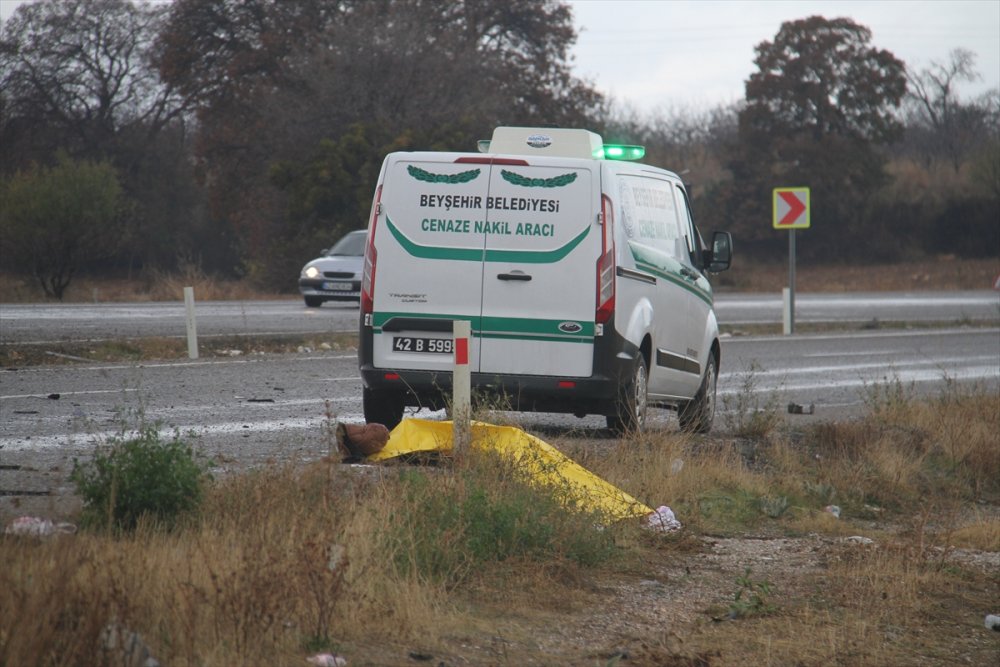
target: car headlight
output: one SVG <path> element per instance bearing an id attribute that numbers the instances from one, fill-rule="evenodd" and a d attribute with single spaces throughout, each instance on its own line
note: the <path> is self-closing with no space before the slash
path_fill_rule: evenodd
<path id="1" fill-rule="evenodd" d="M 310 265 L 305 268 L 302 273 L 305 277 L 310 278 L 315 278 L 320 275 L 320 271 L 314 266 Z"/>

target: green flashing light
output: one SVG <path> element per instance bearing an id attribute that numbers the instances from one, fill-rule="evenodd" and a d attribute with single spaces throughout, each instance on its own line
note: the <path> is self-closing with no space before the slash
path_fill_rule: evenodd
<path id="1" fill-rule="evenodd" d="M 604 144 L 601 153 L 603 153 L 603 158 L 614 160 L 638 160 L 643 158 L 645 154 L 645 150 L 644 146 L 634 145 Z"/>

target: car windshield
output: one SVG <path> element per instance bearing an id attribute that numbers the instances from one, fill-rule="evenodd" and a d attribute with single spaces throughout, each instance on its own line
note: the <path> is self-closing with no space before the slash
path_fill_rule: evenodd
<path id="1" fill-rule="evenodd" d="M 328 256 L 362 256 L 364 252 L 365 233 L 363 231 L 355 233 L 349 233 L 337 242 L 327 253 Z"/>

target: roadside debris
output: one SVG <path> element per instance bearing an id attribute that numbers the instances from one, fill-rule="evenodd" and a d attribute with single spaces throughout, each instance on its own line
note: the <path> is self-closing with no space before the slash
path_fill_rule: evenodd
<path id="1" fill-rule="evenodd" d="M 841 509 L 838 505 L 827 505 L 823 511 L 831 515 L 835 518 L 840 519 Z"/>
<path id="2" fill-rule="evenodd" d="M 49 351 L 45 351 L 45 354 L 51 356 L 59 358 L 66 359 L 74 361 L 89 362 L 93 362 L 93 359 L 89 359 L 77 356 L 66 354 Z"/>
<path id="3" fill-rule="evenodd" d="M 101 635 L 103 651 L 110 664 L 122 665 L 126 667 L 160 667 L 161 663 L 152 656 L 152 652 L 139 633 L 130 630 L 125 626 L 116 622 L 112 622 L 105 627 Z"/>
<path id="4" fill-rule="evenodd" d="M 815 405 L 811 403 L 807 407 L 793 402 L 790 402 L 787 407 L 788 414 L 814 414 L 815 410 Z"/>
<path id="5" fill-rule="evenodd" d="M 660 506 L 651 514 L 646 517 L 644 526 L 649 529 L 659 532 L 673 532 L 681 529 L 682 525 L 676 518 L 672 510 L 667 506 Z"/>
<path id="6" fill-rule="evenodd" d="M 5 533 L 11 535 L 17 535 L 41 537 L 48 537 L 57 534 L 71 534 L 75 533 L 77 529 L 75 525 L 70 523 L 60 522 L 55 523 L 49 520 L 37 517 L 23 516 L 16 519 L 6 527 Z"/>
<path id="7" fill-rule="evenodd" d="M 985 627 L 994 631 L 1000 632 L 1000 615 L 996 615 L 990 614 L 985 617 Z"/>
<path id="8" fill-rule="evenodd" d="M 346 667 L 348 663 L 342 656 L 328 653 L 324 653 L 311 656 L 306 659 L 307 662 L 315 667 Z"/>

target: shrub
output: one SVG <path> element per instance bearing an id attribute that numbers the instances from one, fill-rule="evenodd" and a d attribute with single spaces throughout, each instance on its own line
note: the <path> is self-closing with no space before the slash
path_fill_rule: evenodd
<path id="1" fill-rule="evenodd" d="M 585 567 L 593 567 L 609 560 L 615 553 L 613 530 L 602 530 L 600 517 L 565 505 L 558 500 L 558 490 L 534 485 L 511 470 L 511 462 L 483 461 L 450 474 L 442 470 L 431 476 L 419 471 L 406 471 L 399 479 L 398 500 L 388 538 L 396 555 L 396 566 L 403 572 L 418 572 L 435 580 L 457 585 L 469 572 L 507 560 L 522 562 L 532 561 L 563 560 Z"/>
<path id="2" fill-rule="evenodd" d="M 759 387 L 759 377 L 764 371 L 757 362 L 752 362 L 737 374 L 738 388 L 734 396 L 724 395 L 722 401 L 725 412 L 724 417 L 728 428 L 735 436 L 753 439 L 767 439 L 782 422 L 782 418 L 779 408 L 779 397 L 777 392 L 762 392 Z"/>
<path id="3" fill-rule="evenodd" d="M 203 486 L 209 477 L 207 470 L 208 463 L 176 431 L 170 440 L 164 442 L 157 424 L 142 424 L 133 435 L 116 435 L 97 448 L 91 461 L 82 463 L 74 458 L 74 467 L 70 477 L 83 501 L 83 524 L 125 531 L 134 530 L 141 518 L 147 517 L 171 528 L 182 514 L 197 509 L 202 497 Z"/>

